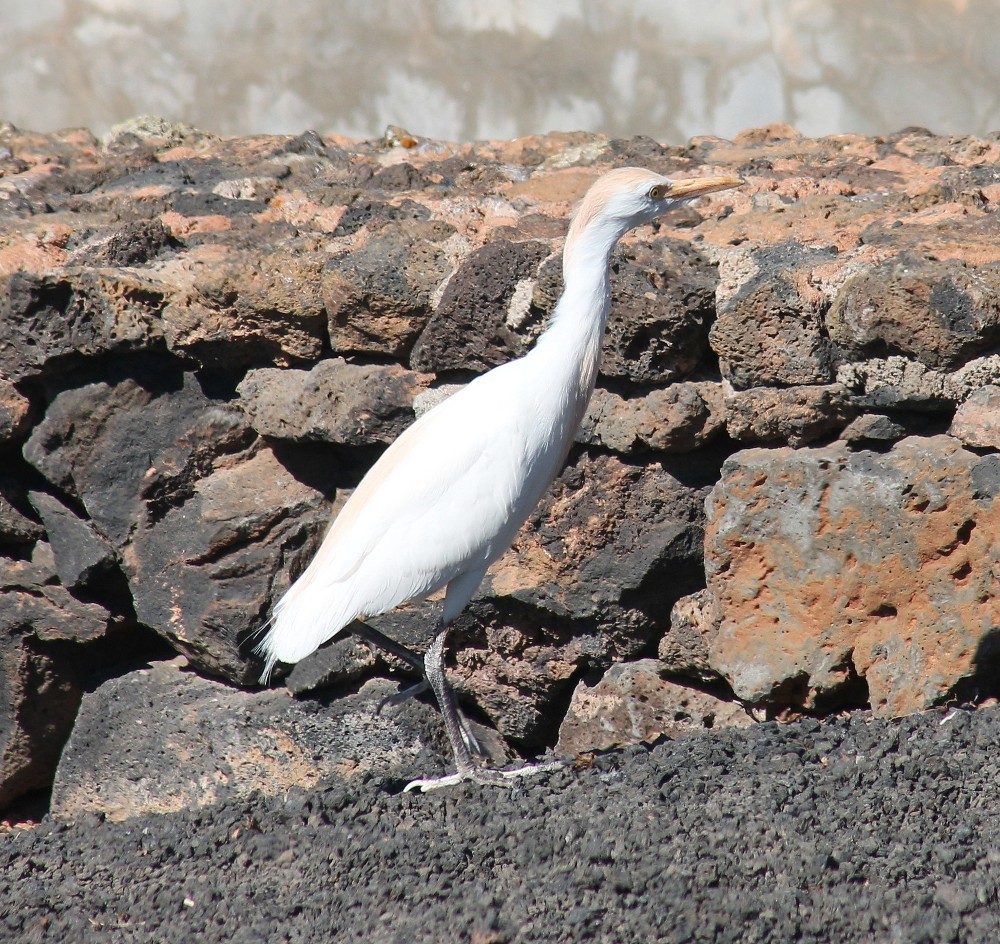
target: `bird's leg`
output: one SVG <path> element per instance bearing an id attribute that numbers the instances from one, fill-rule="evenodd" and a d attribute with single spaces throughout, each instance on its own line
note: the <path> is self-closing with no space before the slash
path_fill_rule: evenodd
<path id="1" fill-rule="evenodd" d="M 352 622 L 349 627 L 351 634 L 372 646 L 384 650 L 410 666 L 423 676 L 424 672 L 424 661 L 422 656 L 385 635 L 359 618 Z M 395 706 L 427 690 L 429 686 L 425 677 L 420 682 L 382 700 L 376 709 L 378 714 L 387 706 Z"/>
<path id="2" fill-rule="evenodd" d="M 395 708 L 412 698 L 417 696 L 428 690 L 430 687 L 426 679 L 422 679 L 421 681 L 415 684 L 390 695 L 385 696 L 379 703 L 376 708 L 376 713 L 381 714 L 386 707 Z"/>
<path id="3" fill-rule="evenodd" d="M 416 670 L 420 675 L 424 675 L 424 659 L 420 654 L 397 642 L 382 633 L 362 620 L 358 619 L 352 622 L 348 628 L 351 634 L 362 640 L 395 656 Z"/>
<path id="4" fill-rule="evenodd" d="M 463 720 L 457 708 L 453 691 L 445 676 L 444 667 L 444 649 L 448 629 L 443 625 L 425 654 L 425 675 L 438 701 L 456 764 L 456 773 L 442 777 L 414 780 L 405 787 L 405 792 L 417 789 L 425 792 L 471 780 L 478 783 L 511 786 L 511 779 L 561 767 L 561 763 L 529 765 L 512 771 L 481 770 L 474 765 L 463 725 Z"/>
<path id="5" fill-rule="evenodd" d="M 443 626 L 432 642 L 425 655 L 425 675 L 438 701 L 442 714 L 447 735 L 455 758 L 458 774 L 464 776 L 475 770 L 470 750 L 462 731 L 461 717 L 458 711 L 453 691 L 445 676 L 444 667 L 444 647 L 447 635 L 447 627 Z"/>
<path id="6" fill-rule="evenodd" d="M 387 706 L 396 706 L 428 689 L 430 682 L 426 674 L 426 658 L 397 642 L 361 620 L 355 620 L 350 625 L 349 629 L 352 635 L 395 656 L 415 669 L 424 677 L 420 682 L 382 700 L 376 710 L 379 714 Z M 469 751 L 482 755 L 483 749 L 479 741 L 475 736 L 468 722 L 455 707 L 455 711 L 458 717 L 462 738 Z"/>

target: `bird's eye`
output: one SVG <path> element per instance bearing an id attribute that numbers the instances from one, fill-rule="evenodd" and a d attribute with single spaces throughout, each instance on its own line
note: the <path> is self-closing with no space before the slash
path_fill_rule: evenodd
<path id="1" fill-rule="evenodd" d="M 654 200 L 659 200 L 664 198 L 668 195 L 669 188 L 665 185 L 656 184 L 648 192 L 648 197 Z"/>

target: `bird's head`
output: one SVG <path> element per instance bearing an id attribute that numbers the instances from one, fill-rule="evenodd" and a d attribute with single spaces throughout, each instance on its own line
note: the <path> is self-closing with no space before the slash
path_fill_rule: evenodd
<path id="1" fill-rule="evenodd" d="M 566 252 L 568 257 L 586 240 L 609 250 L 617 239 L 633 228 L 652 221 L 682 203 L 704 194 L 734 188 L 743 183 L 741 178 L 734 176 L 712 176 L 672 179 L 644 168 L 626 167 L 609 171 L 591 186 L 574 216 L 567 239 Z"/>

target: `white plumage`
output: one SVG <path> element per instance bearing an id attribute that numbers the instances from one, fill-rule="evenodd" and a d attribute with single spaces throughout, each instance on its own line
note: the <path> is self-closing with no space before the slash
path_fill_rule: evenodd
<path id="1" fill-rule="evenodd" d="M 610 298 L 608 260 L 616 242 L 627 231 L 664 213 L 679 201 L 739 184 L 738 177 L 710 177 L 671 181 L 646 169 L 624 168 L 609 172 L 591 187 L 573 219 L 564 250 L 564 291 L 547 330 L 528 355 L 488 371 L 420 418 L 393 443 L 368 472 L 333 523 L 312 563 L 276 604 L 271 624 L 258 649 L 265 659 L 265 680 L 277 662 L 297 663 L 357 618 L 372 617 L 447 586 L 441 626 L 446 627 L 469 601 L 490 564 L 503 553 L 562 466 L 594 388 Z M 452 725 L 448 726 L 461 778 L 481 779 L 488 771 L 469 770 L 468 749 L 456 744 Z M 448 723 L 449 710 L 428 671 Z"/>

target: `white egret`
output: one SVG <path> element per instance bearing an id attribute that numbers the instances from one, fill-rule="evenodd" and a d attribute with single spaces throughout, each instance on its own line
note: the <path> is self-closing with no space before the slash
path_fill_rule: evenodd
<path id="1" fill-rule="evenodd" d="M 446 587 L 443 609 L 436 636 L 423 659 L 423 671 L 439 702 L 457 768 L 453 776 L 412 782 L 408 788 L 428 789 L 467 780 L 495 784 L 539 767 L 500 772 L 476 767 L 443 665 L 447 628 L 470 600 L 489 566 L 500 557 L 562 467 L 595 386 L 610 299 L 609 258 L 617 242 L 628 230 L 656 219 L 681 202 L 743 183 L 737 176 L 713 176 L 672 180 L 643 168 L 620 168 L 607 173 L 590 187 L 570 224 L 563 255 L 564 290 L 547 328 L 529 354 L 488 371 L 418 419 L 384 453 L 359 484 L 331 526 L 313 561 L 276 604 L 271 624 L 257 651 L 265 658 L 264 682 L 277 662 L 296 663 L 351 624 Z"/>

